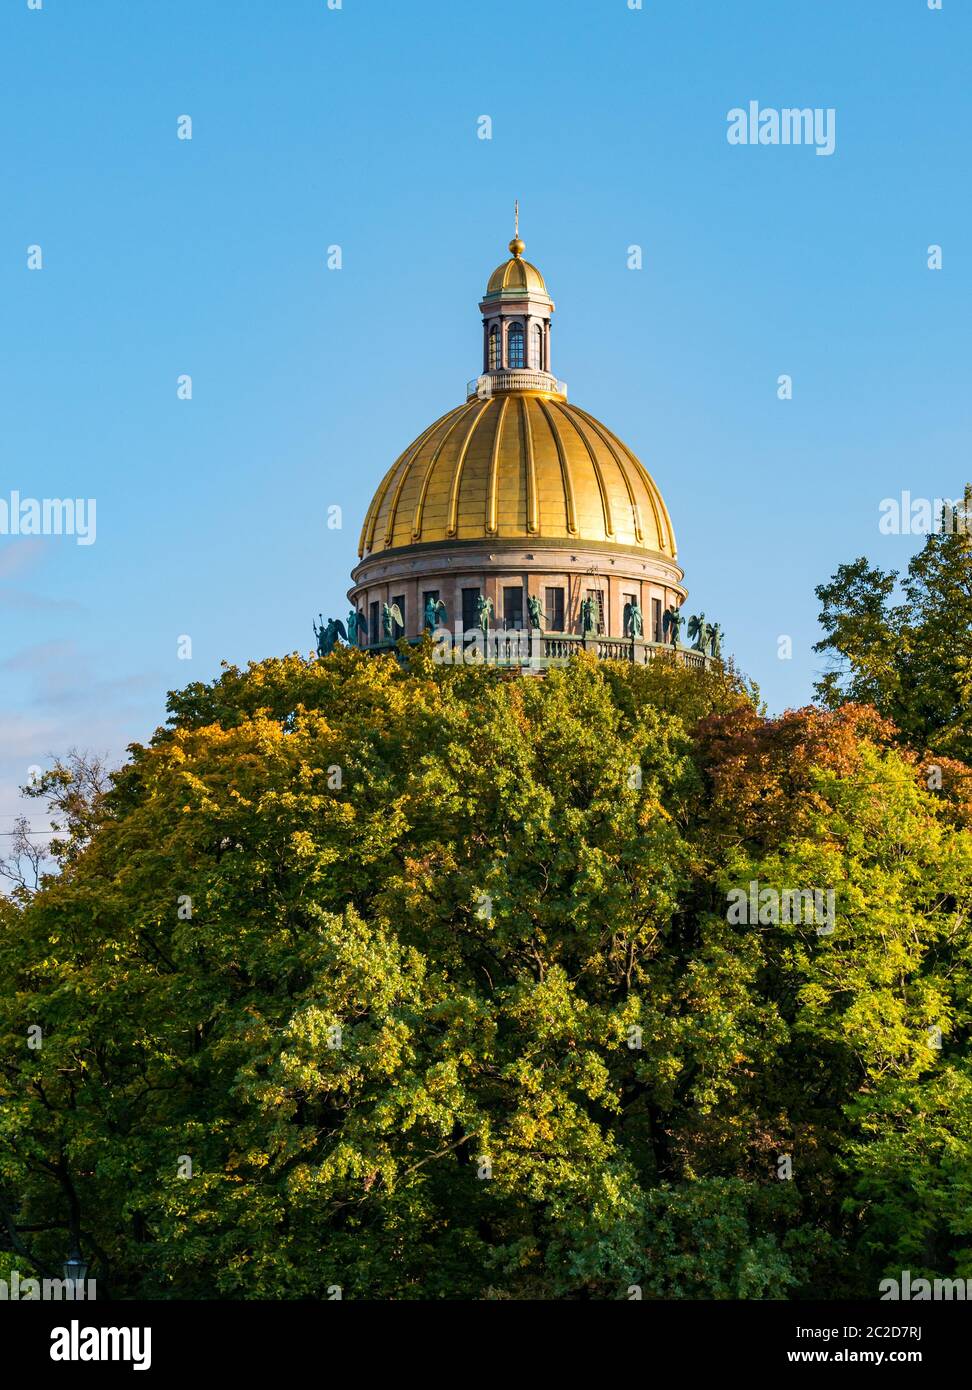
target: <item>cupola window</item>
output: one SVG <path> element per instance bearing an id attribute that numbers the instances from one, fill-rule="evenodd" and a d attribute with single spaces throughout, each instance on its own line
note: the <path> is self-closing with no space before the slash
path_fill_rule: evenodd
<path id="1" fill-rule="evenodd" d="M 509 367 L 513 369 L 522 369 L 525 365 L 523 327 L 519 324 L 514 324 L 509 331 L 508 347 Z"/>
<path id="2" fill-rule="evenodd" d="M 543 369 L 543 330 L 540 324 L 534 326 L 531 335 L 531 342 L 530 367 L 538 371 Z"/>
<path id="3" fill-rule="evenodd" d="M 494 324 L 489 331 L 488 350 L 488 366 L 489 370 L 496 370 L 500 368 L 501 364 L 500 339 L 500 331 L 498 326 Z"/>

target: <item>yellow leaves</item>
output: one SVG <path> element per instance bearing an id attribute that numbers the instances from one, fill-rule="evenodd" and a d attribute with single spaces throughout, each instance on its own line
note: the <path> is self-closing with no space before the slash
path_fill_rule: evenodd
<path id="1" fill-rule="evenodd" d="M 297 859 L 311 859 L 318 852 L 314 837 L 308 831 L 294 830 L 289 837 L 289 844 Z"/>
<path id="2" fill-rule="evenodd" d="M 240 1182 L 246 1179 L 238 1173 L 240 1169 L 259 1170 L 268 1167 L 270 1163 L 270 1155 L 264 1151 L 251 1149 L 243 1153 L 232 1151 L 227 1158 L 224 1167 L 226 1175 L 234 1181 Z"/>

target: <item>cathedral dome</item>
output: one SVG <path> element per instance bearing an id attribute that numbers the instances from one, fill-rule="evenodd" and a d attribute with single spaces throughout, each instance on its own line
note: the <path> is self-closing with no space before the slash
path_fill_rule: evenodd
<path id="1" fill-rule="evenodd" d="M 496 268 L 488 280 L 487 295 L 496 295 L 501 293 L 518 291 L 522 293 L 532 291 L 546 295 L 546 286 L 542 275 L 537 267 L 522 258 L 522 252 L 525 248 L 524 242 L 515 237 L 510 243 L 511 258 Z"/>
<path id="2" fill-rule="evenodd" d="M 483 398 L 475 396 L 437 420 L 406 449 L 387 472 L 366 514 L 358 551 L 361 558 L 400 547 L 455 541 L 551 540 L 630 548 L 675 560 L 676 546 L 670 517 L 656 484 L 633 452 L 603 424 L 556 393 L 507 389 Z"/>
<path id="3" fill-rule="evenodd" d="M 425 631 L 455 630 L 462 652 L 469 634 L 496 629 L 528 642 L 530 670 L 568 659 L 579 644 L 607 658 L 646 662 L 657 651 L 668 652 L 680 626 L 674 616 L 686 597 L 671 520 L 658 488 L 635 454 L 606 425 L 567 399 L 567 386 L 552 373 L 553 304 L 540 271 L 526 260 L 517 219 L 509 259 L 493 272 L 479 305 L 482 321 L 482 370 L 466 387 L 466 400 L 433 422 L 401 453 L 384 476 L 366 512 L 350 591 L 349 634 L 369 649 L 382 650 L 400 638 L 418 642 Z M 523 653 L 505 647 L 503 661 L 519 662 Z M 697 653 L 684 660 L 703 664 L 707 658 Z"/>

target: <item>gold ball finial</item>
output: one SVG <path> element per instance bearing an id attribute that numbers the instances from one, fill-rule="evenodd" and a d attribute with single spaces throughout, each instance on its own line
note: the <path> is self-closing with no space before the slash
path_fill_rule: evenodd
<path id="1" fill-rule="evenodd" d="M 509 244 L 509 249 L 512 255 L 517 258 L 521 256 L 525 249 L 525 243 L 520 239 L 518 227 L 519 217 L 518 200 L 515 200 L 514 209 L 514 237 Z"/>

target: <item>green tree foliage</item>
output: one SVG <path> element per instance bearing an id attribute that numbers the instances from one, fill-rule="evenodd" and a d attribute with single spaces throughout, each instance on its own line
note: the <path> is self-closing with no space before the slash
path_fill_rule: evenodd
<path id="1" fill-rule="evenodd" d="M 820 622 L 825 634 L 814 650 L 830 655 L 836 664 L 815 686 L 818 697 L 832 709 L 849 700 L 872 705 L 895 723 L 905 744 L 972 763 L 972 487 L 966 487 L 963 504 L 944 515 L 910 563 L 897 597 L 898 574 L 870 567 L 865 558 L 840 566 L 830 582 L 815 589 L 822 606 Z"/>
<path id="2" fill-rule="evenodd" d="M 934 794 L 882 719 L 858 707 L 765 720 L 735 676 L 601 665 L 583 657 L 537 681 L 490 670 L 434 667 L 427 643 L 407 665 L 342 649 L 324 661 L 268 660 L 172 696 L 170 724 L 132 754 L 90 816 L 72 801 L 76 831 L 61 845 L 62 870 L 31 896 L 0 904 L 0 1249 L 32 1270 L 54 1270 L 77 1238 L 103 1291 L 118 1297 L 295 1297 L 522 1298 L 731 1297 L 872 1296 L 884 1270 L 970 1274 L 969 910 L 972 903 L 972 819 L 960 779 Z M 762 888 L 834 888 L 834 931 L 822 935 L 814 922 L 730 922 L 727 893 L 756 879 Z"/>

